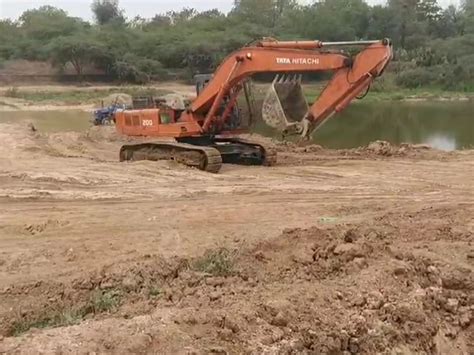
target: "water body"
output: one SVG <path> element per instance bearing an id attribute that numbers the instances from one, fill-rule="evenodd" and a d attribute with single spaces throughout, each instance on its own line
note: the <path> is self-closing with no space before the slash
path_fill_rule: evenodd
<path id="1" fill-rule="evenodd" d="M 78 131 L 86 131 L 91 125 L 91 121 L 92 113 L 77 110 L 69 110 L 67 111 L 24 111 L 0 112 L 0 123 L 12 123 L 17 122 L 22 123 L 29 122 L 33 123 L 38 130 L 44 132 Z"/>
<path id="2" fill-rule="evenodd" d="M 400 102 L 360 102 L 352 105 L 343 112 L 335 116 L 316 132 L 313 137 L 313 142 L 331 148 L 351 148 L 365 145 L 376 140 L 385 140 L 394 144 L 407 143 L 424 143 L 439 149 L 448 150 L 474 148 L 474 102 Z M 13 122 L 28 121 L 33 123 L 41 131 L 51 132 L 66 131 L 83 131 L 90 127 L 91 113 L 80 111 L 39 111 L 33 112 L 17 111 L 15 112 L 0 112 L 0 122 Z M 279 138 L 279 134 L 262 123 L 258 123 L 254 130 L 261 134 Z"/>
<path id="3" fill-rule="evenodd" d="M 350 106 L 343 112 L 334 116 L 321 127 L 313 136 L 312 141 L 325 147 L 332 148 L 352 148 L 365 145 L 376 140 L 386 140 L 393 144 L 408 143 L 419 143 L 428 144 L 438 149 L 447 150 L 474 148 L 474 101 L 444 102 L 401 102 L 386 102 L 359 102 Z M 259 123 L 255 129 L 261 133 L 278 137 L 278 133 Z"/>

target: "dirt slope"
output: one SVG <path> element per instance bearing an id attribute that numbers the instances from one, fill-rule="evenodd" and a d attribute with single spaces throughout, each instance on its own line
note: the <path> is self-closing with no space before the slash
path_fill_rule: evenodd
<path id="1" fill-rule="evenodd" d="M 84 133 L 41 134 L 16 125 L 0 125 L 0 343 L 0 353 L 226 353 L 259 353 L 468 354 L 474 352 L 473 311 L 474 151 L 444 153 L 418 146 L 394 147 L 380 141 L 361 149 L 333 151 L 314 146 L 278 145 L 280 163 L 273 168 L 225 166 L 221 174 L 213 175 L 166 163 L 144 162 L 122 164 L 115 161 L 122 140 L 111 131 L 97 129 Z"/>

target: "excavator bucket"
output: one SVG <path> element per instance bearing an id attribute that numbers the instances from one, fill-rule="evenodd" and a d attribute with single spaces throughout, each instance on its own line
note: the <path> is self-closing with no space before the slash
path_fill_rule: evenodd
<path id="1" fill-rule="evenodd" d="M 283 132 L 293 123 L 301 121 L 308 111 L 309 107 L 303 92 L 301 84 L 302 75 L 276 75 L 266 94 L 262 107 L 262 118 L 266 124 L 278 130 Z"/>

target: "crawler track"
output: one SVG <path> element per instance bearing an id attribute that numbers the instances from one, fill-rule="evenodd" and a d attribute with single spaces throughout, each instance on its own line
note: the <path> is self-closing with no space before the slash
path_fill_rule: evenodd
<path id="1" fill-rule="evenodd" d="M 215 144 L 216 149 L 220 149 L 218 144 L 229 143 L 234 145 L 237 147 L 241 147 L 242 152 L 250 151 L 250 157 L 246 157 L 244 153 L 238 160 L 238 164 L 249 162 L 253 165 L 257 165 L 270 166 L 276 165 L 277 161 L 277 153 L 275 148 L 271 146 L 240 138 L 215 138 L 216 146 Z M 226 162 L 225 154 L 222 152 L 224 162 Z"/>
<path id="2" fill-rule="evenodd" d="M 204 171 L 212 173 L 217 173 L 221 169 L 222 163 L 222 158 L 220 152 L 216 149 L 211 147 L 191 145 L 192 144 L 165 142 L 151 142 L 149 143 L 134 144 L 128 145 L 123 145 L 120 150 L 120 161 L 127 161 L 150 160 L 154 161 L 163 160 L 175 161 L 184 165 L 197 168 Z"/>

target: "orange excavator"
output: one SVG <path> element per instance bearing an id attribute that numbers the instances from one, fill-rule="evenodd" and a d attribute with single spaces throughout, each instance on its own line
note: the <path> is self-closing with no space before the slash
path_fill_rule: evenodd
<path id="1" fill-rule="evenodd" d="M 283 41 L 267 38 L 248 45 L 229 55 L 220 65 L 212 76 L 198 87 L 197 97 L 188 106 L 176 101 L 152 108 L 120 111 L 115 114 L 116 127 L 119 133 L 129 136 L 155 137 L 167 139 L 123 145 L 120 151 L 120 161 L 151 160 L 173 160 L 206 171 L 216 173 L 220 170 L 222 163 L 234 163 L 272 165 L 276 163 L 276 154 L 274 150 L 261 144 L 236 137 L 240 130 L 240 120 L 237 100 L 249 77 L 258 73 L 283 73 L 283 76 L 277 76 L 263 102 L 262 117 L 267 124 L 280 130 L 286 135 L 300 135 L 302 139 L 306 139 L 331 116 L 347 107 L 352 100 L 368 91 L 372 82 L 382 74 L 392 57 L 392 47 L 389 40 L 337 42 L 305 41 Z M 333 70 L 333 76 L 314 103 L 309 107 L 301 93 L 300 74 Z M 339 48 L 349 46 L 362 47 L 355 56 L 350 56 Z"/>

